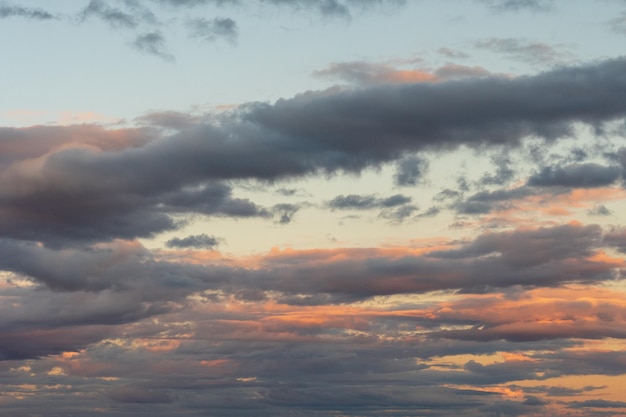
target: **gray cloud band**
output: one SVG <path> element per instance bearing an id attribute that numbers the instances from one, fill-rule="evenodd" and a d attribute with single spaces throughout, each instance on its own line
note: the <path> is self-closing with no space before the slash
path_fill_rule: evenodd
<path id="1" fill-rule="evenodd" d="M 626 116 L 626 59 L 621 58 L 580 67 L 562 68 L 534 76 L 511 79 L 492 78 L 430 84 L 389 85 L 365 89 L 307 93 L 271 104 L 250 103 L 227 115 L 217 116 L 217 122 L 194 124 L 194 118 L 187 118 L 183 130 L 169 137 L 155 128 L 144 130 L 96 131 L 102 137 L 129 137 L 129 144 L 112 149 L 110 145 L 104 150 L 82 147 L 52 148 L 41 139 L 44 129 L 54 133 L 57 143 L 74 143 L 81 129 L 92 131 L 85 143 L 98 148 L 100 141 L 94 139 L 94 127 L 4 128 L 0 137 L 0 146 L 10 148 L 16 137 L 33 145 L 4 157 L 0 179 L 0 236 L 61 243 L 74 240 L 92 241 L 147 236 L 177 227 L 171 213 L 201 213 L 209 215 L 270 217 L 272 212 L 247 200 L 234 198 L 225 180 L 242 179 L 277 180 L 320 173 L 353 172 L 403 158 L 413 152 L 451 149 L 460 146 L 516 146 L 526 137 L 541 137 L 548 142 L 574 135 L 574 124 L 581 123 L 597 126 Z M 576 174 L 573 169 L 556 171 L 544 181 L 558 182 Z M 584 164 L 581 169 L 597 172 L 599 168 Z M 28 158 L 39 157 L 35 169 Z M 142 139 L 147 135 L 155 138 L 151 140 Z M 143 117 L 144 122 L 155 118 Z"/>

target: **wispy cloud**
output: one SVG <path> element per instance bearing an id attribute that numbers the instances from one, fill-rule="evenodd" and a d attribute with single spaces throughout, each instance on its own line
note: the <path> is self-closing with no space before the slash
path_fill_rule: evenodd
<path id="1" fill-rule="evenodd" d="M 136 49 L 142 52 L 157 56 L 168 62 L 173 62 L 175 58 L 171 53 L 167 52 L 165 44 L 167 44 L 162 33 L 157 31 L 155 32 L 151 32 L 138 35 L 135 39 L 132 44 Z"/>
<path id="2" fill-rule="evenodd" d="M 0 3 L 0 18 L 4 18 L 19 17 L 28 19 L 39 20 L 53 20 L 58 19 L 58 16 L 46 10 L 38 8 L 32 8 L 15 5 L 4 3 Z"/>
<path id="3" fill-rule="evenodd" d="M 509 38 L 490 38 L 476 42 L 475 46 L 482 49 L 487 49 L 510 57 L 513 59 L 534 64 L 556 63 L 570 60 L 573 56 L 562 46 L 557 46 L 551 45 L 541 42 L 533 42 L 521 39 Z"/>

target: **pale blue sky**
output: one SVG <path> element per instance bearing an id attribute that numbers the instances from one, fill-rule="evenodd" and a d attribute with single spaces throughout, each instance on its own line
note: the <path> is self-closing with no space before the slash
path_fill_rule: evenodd
<path id="1" fill-rule="evenodd" d="M 23 125 L 9 114 L 18 110 L 55 113 L 60 111 L 93 112 L 114 119 L 131 119 L 154 110 L 190 111 L 194 105 L 203 109 L 221 105 L 235 105 L 250 101 L 272 101 L 311 89 L 323 88 L 341 81 L 314 77 L 312 73 L 338 62 L 363 61 L 375 63 L 396 60 L 420 60 L 402 66 L 406 68 L 433 68 L 450 62 L 471 66 L 477 65 L 496 73 L 531 74 L 561 63 L 581 62 L 613 56 L 622 46 L 625 36 L 611 31 L 607 21 L 618 16 L 622 8 L 621 2 L 583 1 L 558 2 L 548 11 L 527 10 L 511 13 L 478 6 L 476 1 L 446 1 L 414 0 L 403 6 L 378 6 L 371 10 L 355 10 L 352 16 L 326 16 L 288 7 L 262 6 L 252 1 L 246 5 L 214 7 L 206 6 L 180 10 L 150 1 L 145 3 L 162 23 L 158 26 L 142 23 L 136 28 L 112 27 L 94 15 L 80 23 L 81 2 L 21 2 L 21 6 L 46 9 L 59 14 L 61 21 L 38 21 L 15 17 L 2 19 L 0 30 L 3 48 L 0 117 L 4 125 Z M 529 62 L 510 54 L 477 48 L 475 43 L 491 38 L 514 39 L 524 44 L 541 44 L 561 54 L 552 60 Z M 229 17 L 237 23 L 238 35 L 234 42 L 218 38 L 213 41 L 190 39 L 185 24 L 189 18 Z M 163 52 L 174 57 L 172 63 L 155 55 L 139 52 L 131 45 L 137 34 L 159 30 L 164 37 Z M 466 58 L 447 57 L 437 53 L 441 47 L 468 53 Z M 47 115 L 31 121 L 41 123 L 54 121 L 54 116 Z M 110 5 L 127 11 L 122 1 Z"/>

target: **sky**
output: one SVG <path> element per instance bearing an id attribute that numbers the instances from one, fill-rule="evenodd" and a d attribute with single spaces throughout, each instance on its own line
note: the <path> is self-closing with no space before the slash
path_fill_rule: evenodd
<path id="1" fill-rule="evenodd" d="M 626 415 L 626 56 L 626 0 L 167 0 L 0 1 L 0 415 L 16 417 L 57 416 L 391 417 L 620 416 Z"/>

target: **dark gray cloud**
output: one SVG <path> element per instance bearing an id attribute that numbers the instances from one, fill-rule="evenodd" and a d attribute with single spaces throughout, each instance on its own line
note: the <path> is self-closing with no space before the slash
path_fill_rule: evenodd
<path id="1" fill-rule="evenodd" d="M 138 244 L 118 242 L 105 246 L 63 250 L 54 250 L 27 243 L 2 238 L 0 245 L 7 256 L 1 261 L 0 269 L 10 271 L 23 275 L 56 291 L 88 291 L 97 292 L 109 290 L 122 292 L 140 290 L 135 293 L 145 300 L 156 300 L 161 298 L 172 300 L 202 288 L 202 274 L 207 272 L 206 279 L 210 279 L 210 273 L 205 269 L 191 265 L 155 261 L 151 253 Z"/>
<path id="2" fill-rule="evenodd" d="M 114 243 L 107 246 L 69 250 L 56 250 L 6 239 L 0 242 L 2 252 L 6 255 L 0 262 L 0 269 L 24 275 L 57 291 L 129 291 L 147 302 L 179 298 L 204 289 L 247 289 L 282 292 L 287 295 L 312 295 L 325 293 L 344 301 L 382 295 L 461 289 L 465 292 L 482 292 L 490 288 L 503 288 L 518 285 L 557 285 L 568 282 L 591 282 L 614 278 L 614 264 L 588 260 L 600 245 L 614 245 L 611 233 L 603 240 L 598 226 L 566 225 L 535 230 L 485 234 L 457 249 L 432 252 L 426 255 L 390 258 L 374 250 L 346 250 L 345 255 L 329 263 L 325 258 L 333 253 L 297 253 L 287 256 L 267 257 L 260 268 L 247 270 L 233 267 L 203 266 L 156 261 L 148 250 L 138 245 Z"/>
<path id="3" fill-rule="evenodd" d="M 0 3 L 0 19 L 4 18 L 17 17 L 36 20 L 48 20 L 59 19 L 56 15 L 43 9 L 38 8 L 34 8 L 24 7 L 10 4 L 4 3 Z"/>
<path id="4" fill-rule="evenodd" d="M 348 259 L 327 263 L 322 262 L 327 254 L 313 254 L 267 260 L 268 276 L 264 281 L 267 289 L 290 288 L 290 293 L 311 294 L 328 293 L 340 302 L 382 295 L 459 289 L 463 292 L 482 292 L 519 285 L 526 286 L 555 286 L 570 282 L 586 282 L 601 281 L 615 278 L 615 267 L 608 264 L 599 264 L 589 259 L 602 241 L 599 226 L 566 226 L 524 231 L 485 234 L 455 250 L 433 252 L 424 256 L 408 256 L 392 259 L 379 255 L 375 252 L 369 253 L 366 258 L 347 253 Z"/>
<path id="5" fill-rule="evenodd" d="M 0 336 L 0 361 L 27 359 L 33 359 L 53 354 L 57 354 L 64 351 L 73 351 L 90 344 L 96 342 L 116 333 L 114 328 L 109 326 L 91 325 L 93 326 L 69 327 L 62 327 L 50 329 L 36 329 L 39 331 L 31 331 L 28 329 L 19 329 L 10 330 L 4 329 Z"/>
<path id="6" fill-rule="evenodd" d="M 604 166 L 593 163 L 586 163 L 584 164 L 575 164 L 566 166 L 546 167 L 539 172 L 531 176 L 528 181 L 528 185 L 548 187 L 557 186 L 566 187 L 585 188 L 602 187 L 614 184 L 622 175 L 623 168 L 616 166 Z"/>
<path id="7" fill-rule="evenodd" d="M 546 394 L 544 395 L 555 397 L 565 397 L 578 396 L 587 392 L 591 392 L 597 390 L 605 388 L 605 386 L 587 386 L 580 388 L 573 388 L 561 386 L 548 386 L 544 385 L 531 387 L 524 387 L 517 385 L 512 385 L 509 387 L 515 390 L 521 389 L 526 393 Z"/>
<path id="8" fill-rule="evenodd" d="M 589 256 L 591 250 L 601 242 L 601 229 L 595 225 L 583 227 L 568 225 L 548 228 L 542 228 L 528 232 L 522 231 L 483 234 L 470 244 L 465 246 L 461 249 L 435 252 L 431 256 L 453 259 L 472 258 L 497 253 L 501 255 L 503 261 L 514 267 L 521 267 L 531 265 L 536 265 L 555 260 L 568 258 Z"/>
<path id="9" fill-rule="evenodd" d="M 327 155 L 326 169 L 338 169 L 356 170 L 369 164 L 397 158 L 401 151 L 429 149 L 437 149 L 465 144 L 470 146 L 507 144 L 516 146 L 523 137 L 534 135 L 551 140 L 572 135 L 572 122 L 579 121 L 593 125 L 623 117 L 626 105 L 619 97 L 616 90 L 626 89 L 621 75 L 626 65 L 621 58 L 592 66 L 563 68 L 534 76 L 511 79 L 497 78 L 470 80 L 464 82 L 383 86 L 369 89 L 304 94 L 288 100 L 280 100 L 273 105 L 259 103 L 249 106 L 245 119 L 281 135 L 299 140 L 302 145 L 310 145 L 312 149 L 334 149 L 332 161 Z M 562 91 L 568 91 L 567 101 L 563 97 Z"/>
<path id="10" fill-rule="evenodd" d="M 99 159 L 98 155 L 88 152 L 77 158 L 74 149 L 67 154 L 57 154 L 56 161 L 49 161 L 47 168 L 58 173 L 57 181 L 48 182 L 43 188 L 25 198 L 15 194 L 11 197 L 11 191 L 7 189 L 2 199 L 4 212 L 0 222 L 0 232 L 3 236 L 29 240 L 38 240 L 50 245 L 71 245 L 75 242 L 89 242 L 119 238 L 150 237 L 160 232 L 177 229 L 183 223 L 172 216 L 193 213 L 211 216 L 248 217 L 271 218 L 270 211 L 246 199 L 233 198 L 231 186 L 221 183 L 196 183 L 192 189 L 186 187 L 156 165 L 152 168 L 164 174 L 163 182 L 156 177 L 140 179 L 140 173 L 122 167 L 127 163 L 123 162 L 114 174 L 105 159 L 100 161 L 108 179 L 104 182 L 98 181 L 97 165 L 89 166 L 93 156 Z M 66 155 L 72 162 L 63 168 Z M 77 171 L 72 173 L 72 165 Z M 44 214 L 41 207 L 46 207 Z"/>
<path id="11" fill-rule="evenodd" d="M 532 42 L 520 39 L 508 38 L 490 38 L 476 42 L 475 46 L 482 49 L 486 49 L 506 55 L 513 59 L 534 64 L 539 64 L 554 63 L 566 60 L 570 58 L 570 54 L 563 50 L 562 46 L 553 46 L 540 42 Z"/>
<path id="12" fill-rule="evenodd" d="M 135 39 L 132 43 L 133 47 L 142 52 L 154 55 L 159 57 L 166 61 L 173 62 L 175 57 L 167 51 L 165 38 L 161 32 L 157 31 L 154 31 L 137 35 Z"/>
<path id="13" fill-rule="evenodd" d="M 174 238 L 170 239 L 166 242 L 166 246 L 172 248 L 192 248 L 207 249 L 211 249 L 219 245 L 222 239 L 216 237 L 205 234 L 200 234 L 198 235 L 194 235 L 188 236 L 184 238 Z"/>
<path id="14" fill-rule="evenodd" d="M 472 147 L 520 144 L 527 136 L 541 136 L 548 142 L 574 134 L 573 125 L 580 122 L 596 125 L 624 117 L 626 110 L 625 60 L 617 59 L 581 67 L 563 68 L 529 77 L 475 79 L 449 83 L 394 85 L 355 90 L 333 90 L 304 94 L 272 104 L 250 103 L 233 112 L 216 116 L 220 123 L 197 122 L 196 117 L 158 113 L 143 117 L 154 126 L 143 130 L 103 130 L 74 127 L 3 129 L 0 144 L 10 150 L 1 157 L 5 167 L 0 174 L 0 205 L 3 215 L 0 221 L 0 232 L 9 237 L 49 241 L 92 240 L 148 236 L 178 227 L 171 215 L 198 213 L 210 215 L 271 218 L 272 212 L 247 200 L 234 197 L 230 186 L 219 181 L 241 179 L 277 180 L 321 173 L 355 172 L 390 161 L 402 161 L 408 152 L 451 149 L 463 145 Z M 51 131 L 56 144 L 76 142 L 78 130 L 90 133 L 84 143 L 101 149 L 71 146 L 60 149 L 44 140 Z M 486 212 L 489 208 L 484 196 L 472 196 L 463 212 Z M 352 207 L 375 205 L 387 208 L 389 203 L 361 196 Z M 169 135 L 156 127 L 160 124 L 179 129 L 178 133 Z M 41 157 L 41 163 L 32 168 L 24 158 Z M 11 146 L 26 143 L 31 137 L 35 146 Z M 509 193 L 531 193 L 527 187 Z"/>
<path id="15" fill-rule="evenodd" d="M 229 18 L 216 18 L 209 20 L 202 18 L 197 18 L 188 21 L 188 26 L 191 32 L 191 36 L 199 39 L 212 42 L 220 39 L 224 39 L 230 42 L 234 42 L 237 40 L 238 30 L 236 22 Z"/>

